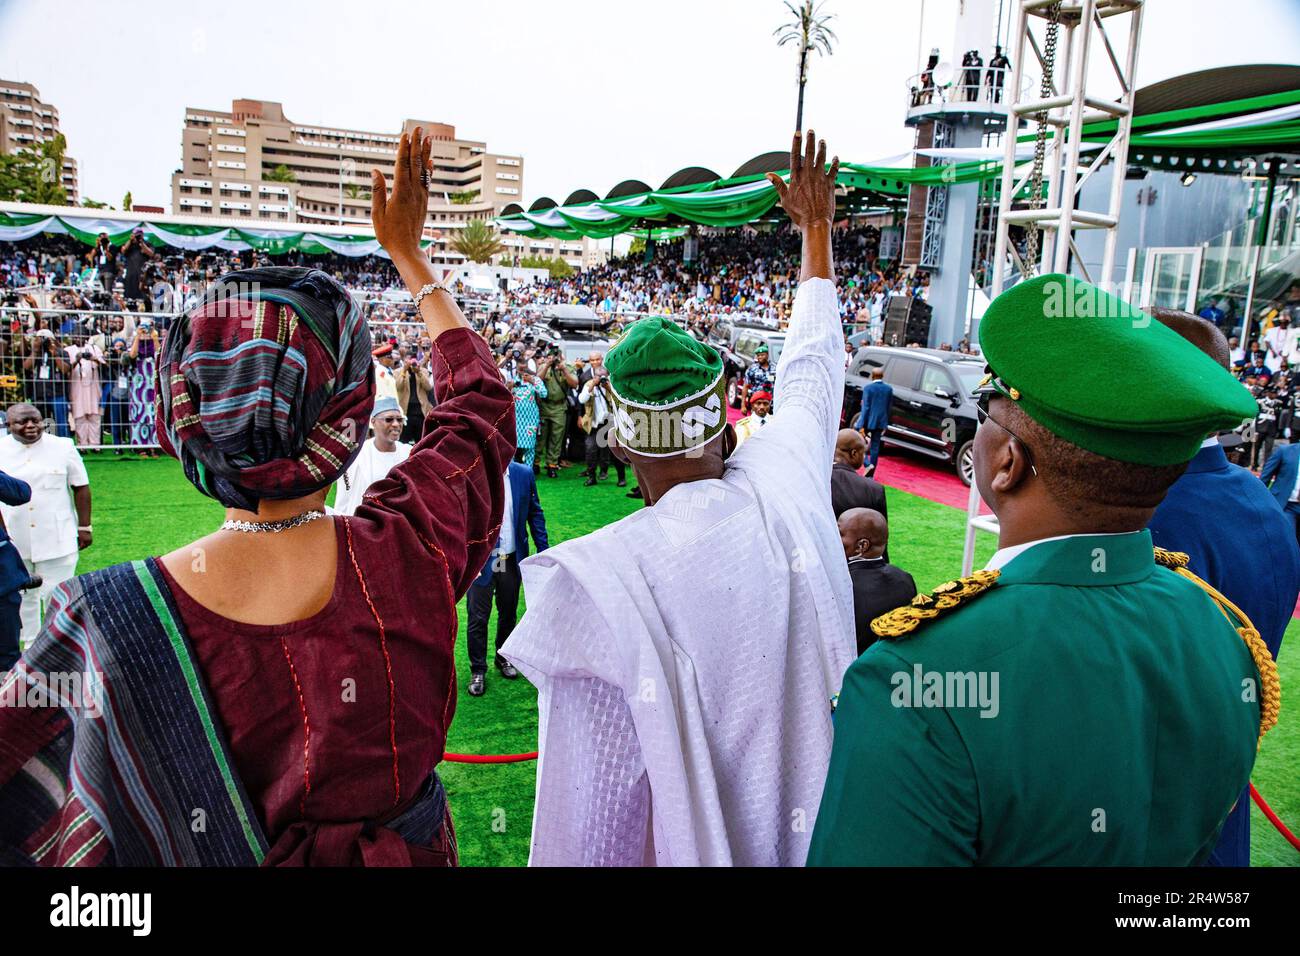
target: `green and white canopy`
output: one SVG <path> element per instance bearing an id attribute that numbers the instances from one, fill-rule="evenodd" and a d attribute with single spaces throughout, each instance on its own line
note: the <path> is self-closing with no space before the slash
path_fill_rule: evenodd
<path id="1" fill-rule="evenodd" d="M 106 232 L 114 246 L 125 243 L 135 228 L 141 228 L 147 240 L 156 247 L 170 247 L 193 251 L 214 248 L 233 251 L 255 250 L 278 256 L 295 249 L 308 254 L 332 253 L 352 257 L 371 255 L 386 256 L 373 234 L 363 229 L 333 226 L 305 228 L 302 224 L 288 224 L 278 227 L 261 223 L 255 228 L 206 223 L 196 217 L 133 214 L 81 209 L 77 207 L 54 207 L 5 202 L 0 204 L 0 241 L 22 241 L 43 233 L 69 235 L 92 246 L 100 232 Z"/>

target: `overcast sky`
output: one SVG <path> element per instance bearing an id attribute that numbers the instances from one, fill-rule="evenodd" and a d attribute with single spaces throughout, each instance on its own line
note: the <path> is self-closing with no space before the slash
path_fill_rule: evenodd
<path id="1" fill-rule="evenodd" d="M 138 203 L 170 207 L 170 176 L 178 164 L 185 106 L 227 109 L 236 96 L 279 101 L 295 123 L 396 131 L 405 116 L 452 123 L 463 137 L 485 140 L 491 150 L 525 155 L 525 201 L 549 194 L 560 201 L 579 186 L 603 193 L 623 178 L 640 178 L 656 186 L 682 165 L 702 164 L 725 176 L 754 154 L 787 146 L 795 115 L 795 55 L 793 47 L 777 48 L 771 32 L 789 17 L 780 0 L 427 0 L 418 4 L 224 0 L 220 3 L 0 0 L 0 78 L 31 81 L 59 110 L 70 153 L 80 161 L 82 194 L 117 206 L 128 188 Z M 812 62 L 805 117 L 843 158 L 863 162 L 905 151 L 912 143 L 903 121 L 906 78 L 917 71 L 917 47 L 951 53 L 958 0 L 826 0 L 840 41 L 833 56 Z M 1140 56 L 1139 86 L 1204 67 L 1243 63 L 1300 63 L 1300 2 L 1293 0 L 1149 0 Z"/>

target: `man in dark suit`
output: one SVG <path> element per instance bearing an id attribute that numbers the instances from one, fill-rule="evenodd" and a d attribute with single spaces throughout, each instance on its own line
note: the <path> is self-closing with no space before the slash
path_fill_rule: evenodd
<path id="1" fill-rule="evenodd" d="M 831 496 L 833 512 L 837 518 L 851 508 L 868 508 L 879 512 L 887 518 L 887 505 L 884 485 L 857 473 L 862 466 L 866 452 L 866 441 L 860 433 L 852 429 L 843 429 L 838 433 L 831 476 Z"/>
<path id="2" fill-rule="evenodd" d="M 41 582 L 29 573 L 21 556 L 10 539 L 2 517 L 0 517 L 0 675 L 9 670 L 20 656 L 19 644 L 21 629 L 21 590 L 39 586 Z M 0 501 L 7 505 L 16 506 L 30 502 L 32 487 L 25 481 L 14 478 L 0 471 Z"/>
<path id="3" fill-rule="evenodd" d="M 519 672 L 498 652 L 516 625 L 521 579 L 519 563 L 529 555 L 528 536 L 530 532 L 537 552 L 545 550 L 548 544 L 544 513 L 540 504 L 533 472 L 530 467 L 512 461 L 505 476 L 507 494 L 498 543 L 478 577 L 469 588 L 467 594 L 467 645 L 472 675 L 467 692 L 475 697 L 484 695 L 487 666 L 486 651 L 488 622 L 495 590 L 497 616 L 495 664 L 504 678 L 515 679 Z"/>
<path id="4" fill-rule="evenodd" d="M 890 422 L 890 413 L 893 391 L 891 386 L 883 381 L 883 368 L 873 368 L 871 375 L 872 381 L 864 388 L 861 410 L 856 427 L 865 437 L 869 436 L 870 445 L 868 474 L 874 473 L 883 441 L 883 435 Z"/>
<path id="5" fill-rule="evenodd" d="M 1278 446 L 1264 471 L 1265 483 L 1276 474 L 1272 490 L 1277 502 L 1247 470 L 1229 463 L 1217 438 L 1210 437 L 1189 464 L 1185 473 L 1172 485 L 1148 524 L 1155 546 L 1189 554 L 1189 568 L 1241 608 L 1251 620 L 1275 658 L 1300 592 L 1300 547 L 1296 544 L 1294 516 L 1300 513 L 1300 504 L 1288 503 L 1295 491 L 1300 445 Z M 1150 314 L 1228 369 L 1231 353 L 1226 338 L 1210 321 L 1176 310 L 1153 309 Z M 1249 797 L 1244 792 L 1224 825 L 1207 865 L 1249 866 Z"/>
<path id="6" fill-rule="evenodd" d="M 1297 492 L 1297 478 L 1300 474 L 1300 443 L 1294 442 L 1276 447 L 1260 472 L 1260 477 L 1287 518 L 1292 522 L 1292 530 L 1300 543 L 1300 496 Z"/>
<path id="7" fill-rule="evenodd" d="M 863 652 L 876 640 L 869 625 L 874 618 L 909 602 L 917 595 L 917 588 L 910 574 L 888 563 L 885 553 L 888 539 L 888 527 L 885 517 L 877 511 L 863 508 L 851 508 L 839 516 L 838 524 L 848 563 L 854 598 L 854 609 L 858 654 Z"/>

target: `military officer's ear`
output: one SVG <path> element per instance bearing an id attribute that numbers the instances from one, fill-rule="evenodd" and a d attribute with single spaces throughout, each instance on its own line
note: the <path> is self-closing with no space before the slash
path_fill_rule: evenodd
<path id="1" fill-rule="evenodd" d="M 991 484 L 992 490 L 1002 495 L 1014 494 L 1027 481 L 1034 477 L 1036 473 L 1029 450 L 1019 439 L 1003 431 L 998 440 L 994 452 L 994 468 Z"/>

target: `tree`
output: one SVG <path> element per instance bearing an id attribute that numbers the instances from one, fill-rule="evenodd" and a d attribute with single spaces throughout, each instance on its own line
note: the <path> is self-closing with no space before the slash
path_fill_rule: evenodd
<path id="1" fill-rule="evenodd" d="M 66 141 L 61 133 L 35 147 L 27 147 L 12 155 L 0 156 L 0 200 L 59 205 L 67 205 L 67 193 L 61 182 Z"/>
<path id="2" fill-rule="evenodd" d="M 473 203 L 479 194 L 479 190 L 475 189 L 455 192 L 450 194 L 450 200 L 452 204 L 464 205 Z"/>
<path id="3" fill-rule="evenodd" d="M 123 211 L 132 211 L 133 202 L 132 193 L 128 190 L 124 196 L 122 203 L 122 207 Z"/>
<path id="4" fill-rule="evenodd" d="M 522 257 L 519 262 L 520 268 L 541 269 L 546 269 L 551 278 L 564 278 L 573 274 L 575 270 L 565 259 L 557 257 L 552 258 L 538 255 Z"/>
<path id="5" fill-rule="evenodd" d="M 273 182 L 290 183 L 296 182 L 295 174 L 284 164 L 279 164 L 269 173 L 265 175 L 265 181 Z"/>
<path id="6" fill-rule="evenodd" d="M 88 197 L 83 197 L 81 205 L 85 208 L 105 209 L 110 208 L 108 203 L 100 202 Z"/>
<path id="7" fill-rule="evenodd" d="M 371 197 L 370 190 L 364 188 L 356 184 L 346 184 L 344 187 L 344 192 L 350 199 L 357 200 L 369 201 Z"/>
<path id="8" fill-rule="evenodd" d="M 453 250 L 463 255 L 470 261 L 478 263 L 487 263 L 503 251 L 504 247 L 494 231 L 481 219 L 470 219 L 452 240 L 451 245 Z"/>
<path id="9" fill-rule="evenodd" d="M 779 37 L 777 46 L 784 46 L 788 43 L 797 42 L 799 51 L 798 90 L 798 103 L 795 130 L 803 131 L 802 118 L 809 52 L 814 51 L 821 55 L 832 55 L 832 44 L 837 41 L 837 37 L 827 24 L 834 16 L 821 14 L 823 3 L 814 4 L 814 0 L 806 0 L 797 8 L 787 0 L 785 5 L 796 19 L 777 28 L 774 35 Z"/>

